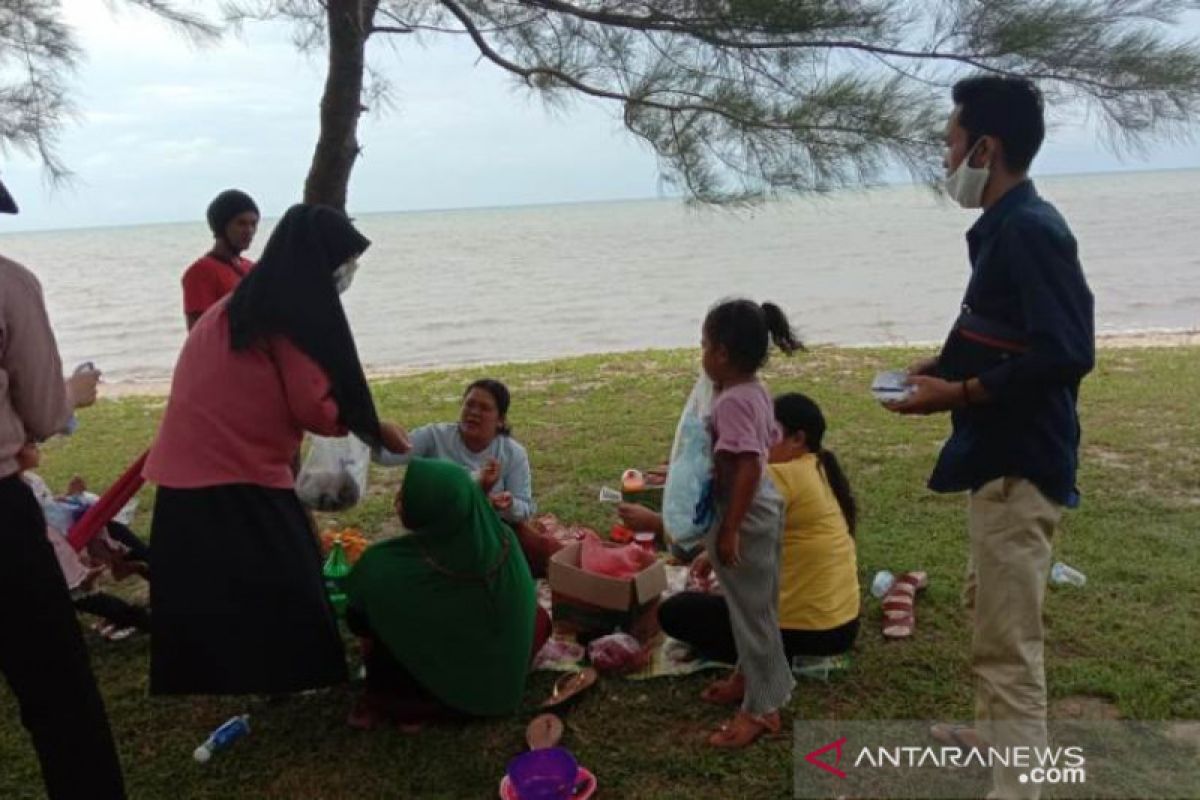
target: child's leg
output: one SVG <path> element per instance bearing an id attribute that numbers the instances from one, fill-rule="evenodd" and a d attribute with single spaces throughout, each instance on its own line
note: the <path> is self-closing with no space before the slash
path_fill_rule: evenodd
<path id="1" fill-rule="evenodd" d="M 778 586 L 780 535 L 782 523 L 780 498 L 769 479 L 764 479 L 740 531 L 740 565 L 732 568 L 725 567 L 715 558 L 713 563 L 727 600 L 732 628 L 738 655 L 738 667 L 745 680 L 745 694 L 741 708 L 750 715 L 765 715 L 776 711 L 787 703 L 795 684 L 785 653 L 778 623 Z"/>

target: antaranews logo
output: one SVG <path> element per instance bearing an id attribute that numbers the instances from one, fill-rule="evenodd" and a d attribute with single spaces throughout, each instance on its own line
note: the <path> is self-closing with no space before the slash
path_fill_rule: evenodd
<path id="1" fill-rule="evenodd" d="M 870 800 L 906 797 L 930 800 L 985 796 L 993 790 L 1012 795 L 1018 785 L 1039 786 L 1058 797 L 1089 797 L 1101 800 L 1129 800 L 1152 797 L 1162 800 L 1198 800 L 1195 787 L 1200 786 L 1200 766 L 1192 731 L 1200 730 L 1200 720 L 1047 720 L 1045 729 L 1018 721 L 988 721 L 974 728 L 975 735 L 950 743 L 932 737 L 930 720 L 795 719 L 793 725 L 792 797 L 801 800 L 846 796 Z"/>
<path id="2" fill-rule="evenodd" d="M 805 761 L 840 778 L 845 779 L 848 775 L 843 771 L 837 768 L 841 762 L 843 754 L 843 748 L 847 742 L 847 737 L 843 737 L 837 740 L 810 752 L 803 757 Z M 831 765 L 819 757 L 831 751 L 836 751 L 835 762 Z"/>
<path id="3" fill-rule="evenodd" d="M 1086 784 L 1086 761 L 1081 747 L 1045 747 L 1017 746 L 1005 748 L 989 747 L 971 749 L 949 746 L 866 746 L 854 749 L 848 747 L 849 737 L 843 736 L 803 755 L 803 760 L 818 769 L 842 779 L 848 778 L 848 769 L 900 770 L 988 768 L 999 766 L 1013 769 L 1020 783 L 1053 784 Z M 841 765 L 848 750 L 853 755 L 844 769 Z"/>

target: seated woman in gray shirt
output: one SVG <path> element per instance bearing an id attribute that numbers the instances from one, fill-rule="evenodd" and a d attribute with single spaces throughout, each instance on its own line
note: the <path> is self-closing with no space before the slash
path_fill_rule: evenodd
<path id="1" fill-rule="evenodd" d="M 527 521 L 537 512 L 533 497 L 529 460 L 524 447 L 512 438 L 506 419 L 511 394 L 502 382 L 483 378 L 470 384 L 465 391 L 459 421 L 455 423 L 436 423 L 420 427 L 410 432 L 411 450 L 402 455 L 383 450 L 375 458 L 377 463 L 387 466 L 406 464 L 412 458 L 434 458 L 452 461 L 463 466 L 476 475 L 493 506 L 504 520 L 515 526 Z"/>

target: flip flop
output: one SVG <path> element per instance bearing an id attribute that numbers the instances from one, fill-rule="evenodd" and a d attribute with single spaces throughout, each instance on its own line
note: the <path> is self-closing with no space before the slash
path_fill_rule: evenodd
<path id="1" fill-rule="evenodd" d="M 708 743 L 714 747 L 726 749 L 740 749 L 748 746 L 765 734 L 776 735 L 781 731 L 781 722 L 778 712 L 759 716 L 739 710 L 733 718 L 708 737 Z"/>
<path id="2" fill-rule="evenodd" d="M 136 632 L 136 628 L 131 626 L 122 628 L 114 625 L 110 627 L 107 631 L 102 634 L 109 642 L 120 642 L 130 637 Z"/>
<path id="3" fill-rule="evenodd" d="M 913 610 L 915 595 L 926 587 L 928 583 L 927 573 L 920 571 L 910 571 L 900 575 L 882 599 L 882 608 L 884 618 L 882 632 L 884 637 L 890 639 L 901 639 L 911 637 L 915 628 L 915 616 Z"/>
<path id="4" fill-rule="evenodd" d="M 717 680 L 704 689 L 701 694 L 701 700 L 717 705 L 733 705 L 740 704 L 745 694 L 745 687 L 744 680 L 738 680 L 738 673 L 735 671 L 725 678 Z"/>
<path id="5" fill-rule="evenodd" d="M 564 728 L 562 720 L 552 713 L 544 713 L 534 718 L 526 728 L 526 741 L 530 750 L 549 749 L 557 746 L 562 739 Z"/>
<path id="6" fill-rule="evenodd" d="M 595 684 L 598 677 L 597 671 L 591 667 L 587 667 L 579 671 L 564 675 L 555 682 L 551 696 L 541 704 L 541 708 L 560 708 L 576 698 L 581 693 Z"/>

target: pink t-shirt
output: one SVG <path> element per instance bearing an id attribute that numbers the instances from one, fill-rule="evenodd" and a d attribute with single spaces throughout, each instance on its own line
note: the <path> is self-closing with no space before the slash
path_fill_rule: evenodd
<path id="1" fill-rule="evenodd" d="M 238 352 L 231 350 L 226 297 L 200 318 L 190 333 L 176 364 L 167 409 L 143 471 L 144 478 L 160 485 L 175 488 L 196 488 L 244 482 L 272 488 L 293 488 L 292 464 L 306 430 L 325 436 L 344 435 L 328 378 L 322 368 L 284 336 L 274 336 L 259 345 Z"/>
<path id="2" fill-rule="evenodd" d="M 773 402 L 764 385 L 757 380 L 733 386 L 720 392 L 714 400 L 711 417 L 714 446 L 714 453 L 725 452 L 733 454 L 746 453 L 755 453 L 759 455 L 761 463 L 765 464 L 770 447 L 780 440 L 781 434 L 774 416 Z"/>

